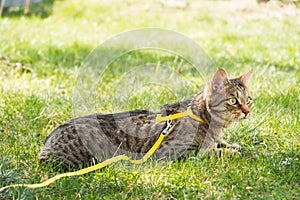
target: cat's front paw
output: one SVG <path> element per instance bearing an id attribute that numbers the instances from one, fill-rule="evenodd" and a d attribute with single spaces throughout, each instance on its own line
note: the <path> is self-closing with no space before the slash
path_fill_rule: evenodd
<path id="1" fill-rule="evenodd" d="M 214 148 L 213 151 L 216 156 L 220 157 L 225 154 L 226 155 L 230 156 L 237 155 L 241 155 L 239 151 L 237 149 L 231 148 L 225 148 L 227 149 L 221 148 Z"/>
<path id="2" fill-rule="evenodd" d="M 227 148 L 225 151 L 227 155 L 231 156 L 234 155 L 241 155 L 239 151 L 237 149 L 231 148 Z"/>
<path id="3" fill-rule="evenodd" d="M 217 144 L 217 148 L 222 148 L 231 149 L 240 150 L 241 148 L 241 146 L 239 144 L 235 143 L 231 144 L 226 142 L 227 141 L 222 141 Z"/>
<path id="4" fill-rule="evenodd" d="M 241 150 L 241 146 L 239 144 L 235 143 L 231 144 L 231 147 L 230 148 L 237 150 Z"/>

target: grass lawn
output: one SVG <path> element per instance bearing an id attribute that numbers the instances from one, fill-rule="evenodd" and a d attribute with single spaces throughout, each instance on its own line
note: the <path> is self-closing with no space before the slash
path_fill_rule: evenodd
<path id="1" fill-rule="evenodd" d="M 163 5 L 160 1 L 117 0 L 112 3 L 108 0 L 102 1 L 89 0 L 85 1 L 72 0 L 64 1 L 55 1 L 47 0 L 47 5 L 33 5 L 31 17 L 23 17 L 21 9 L 5 10 L 4 17 L 0 18 L 0 187 L 17 183 L 36 183 L 59 174 L 58 167 L 50 165 L 40 165 L 37 156 L 45 139 L 55 127 L 76 115 L 72 101 L 78 73 L 89 53 L 107 39 L 122 32 L 146 27 L 164 28 L 179 32 L 196 41 L 213 61 L 215 69 L 223 66 L 232 78 L 254 67 L 254 72 L 250 87 L 254 101 L 251 118 L 228 129 L 225 135 L 226 140 L 239 143 L 242 147 L 241 155 L 221 158 L 196 156 L 180 162 L 160 162 L 150 161 L 140 165 L 133 166 L 125 162 L 115 164 L 104 169 L 81 176 L 60 179 L 48 187 L 35 189 L 21 187 L 0 192 L 0 199 L 186 199 L 298 199 L 300 195 L 300 15 L 300 9 L 286 5 L 282 6 L 278 3 L 258 4 L 251 0 L 246 3 L 236 3 L 239 1 L 192 1 L 186 6 Z M 157 66 L 170 66 L 175 71 L 190 64 L 174 55 L 160 52 L 142 50 L 124 55 L 112 63 L 110 69 L 106 70 L 97 86 L 96 91 L 99 97 L 93 111 L 105 113 L 122 110 L 153 107 L 185 98 L 201 89 L 201 76 L 191 70 L 184 70 L 180 73 L 189 83 L 173 94 L 168 87 L 151 87 L 131 92 L 124 101 L 116 97 L 119 91 L 132 85 L 120 81 L 125 71 L 125 80 L 130 80 L 130 66 L 138 66 L 140 61 Z"/>

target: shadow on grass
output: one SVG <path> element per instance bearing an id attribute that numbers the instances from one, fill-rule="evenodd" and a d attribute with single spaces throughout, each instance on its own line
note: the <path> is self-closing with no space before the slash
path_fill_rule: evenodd
<path id="1" fill-rule="evenodd" d="M 22 53 L 18 55 L 10 52 L 3 52 L 2 57 L 0 54 L 0 69 L 7 73 L 11 70 L 17 71 L 18 64 L 20 64 L 31 71 L 42 77 L 51 75 L 56 74 L 57 71 L 64 70 L 72 69 L 75 67 L 80 67 L 84 61 L 91 51 L 93 47 L 75 42 L 71 45 L 58 47 L 59 46 L 31 46 L 25 43 L 21 44 L 18 49 Z"/>
<path id="2" fill-rule="evenodd" d="M 245 64 L 253 68 L 255 68 L 259 66 L 261 67 L 265 67 L 265 66 L 269 67 L 273 66 L 276 70 L 286 72 L 294 72 L 300 71 L 300 68 L 295 64 L 285 61 L 277 62 L 279 61 L 256 60 L 250 56 L 245 56 L 241 57 L 233 57 L 227 58 L 229 57 L 223 57 L 215 58 L 214 61 L 218 67 L 232 68 L 235 72 L 237 70 L 236 66 L 239 65 L 243 65 Z"/>
<path id="3" fill-rule="evenodd" d="M 99 66 L 97 65 L 104 63 L 100 60 L 107 59 L 112 59 L 112 63 L 109 63 L 108 73 L 117 76 L 122 74 L 129 70 L 126 68 L 129 66 L 134 67 L 144 65 L 153 65 L 169 66 L 179 74 L 183 74 L 191 76 L 199 75 L 200 72 L 182 57 L 164 51 L 158 52 L 145 49 L 146 50 L 142 50 L 129 52 L 124 54 L 125 50 L 121 48 L 111 49 L 105 49 L 97 48 L 93 50 L 93 46 L 88 45 L 76 42 L 70 45 L 64 46 L 42 46 L 44 45 L 31 46 L 29 42 L 24 42 L 19 44 L 18 51 L 23 52 L 17 55 L 8 51 L 4 52 L 2 56 L 0 54 L 0 65 L 2 60 L 8 71 L 11 65 L 15 67 L 16 63 L 21 63 L 24 67 L 28 67 L 39 76 L 46 76 L 51 75 L 59 70 L 73 69 L 75 67 L 82 67 L 83 64 L 91 64 L 95 71 Z M 111 56 L 120 55 L 114 58 Z M 3 70 L 6 71 L 2 66 Z"/>

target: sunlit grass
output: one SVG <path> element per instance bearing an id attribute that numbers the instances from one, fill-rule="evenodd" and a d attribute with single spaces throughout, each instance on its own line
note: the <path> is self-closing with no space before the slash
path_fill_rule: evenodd
<path id="1" fill-rule="evenodd" d="M 182 33 L 198 42 L 211 58 L 217 67 L 224 67 L 232 78 L 252 68 L 255 70 L 252 78 L 250 87 L 254 100 L 251 118 L 230 128 L 225 135 L 226 140 L 239 143 L 243 146 L 240 156 L 216 158 L 212 157 L 192 157 L 184 161 L 176 162 L 148 162 L 136 167 L 125 163 L 115 164 L 105 169 L 82 176 L 62 179 L 45 188 L 37 189 L 17 188 L 0 193 L 0 198 L 7 199 L 82 199 L 111 198 L 158 198 L 197 199 L 201 198 L 222 199 L 250 198 L 295 199 L 299 196 L 300 170 L 299 104 L 300 100 L 300 50 L 298 45 L 300 38 L 299 9 L 275 4 L 235 4 L 230 1 L 192 1 L 188 7 L 178 8 L 163 6 L 159 1 L 145 2 L 133 0 L 110 3 L 110 1 L 73 1 L 49 1 L 49 9 L 42 15 L 38 12 L 29 17 L 24 17 L 20 14 L 6 13 L 0 22 L 0 186 L 16 183 L 36 183 L 47 177 L 52 177 L 60 171 L 60 167 L 39 164 L 37 155 L 46 137 L 55 127 L 74 116 L 73 91 L 79 70 L 89 53 L 103 41 L 121 32 L 139 28 L 151 27 L 166 28 Z M 116 107 L 120 101 L 114 98 L 118 84 L 125 84 L 127 79 L 125 72 L 131 71 L 124 67 L 139 65 L 140 61 L 152 63 L 155 67 L 164 65 L 173 67 L 176 71 L 182 63 L 172 55 L 153 54 L 141 51 L 133 53 L 111 64 L 114 70 L 108 69 L 97 86 L 99 97 L 95 110 L 103 113 L 118 110 L 127 110 L 139 108 L 150 108 L 185 97 L 201 89 L 201 78 L 191 70 L 184 71 L 179 74 L 190 80 L 187 87 L 175 94 L 168 92 L 174 89 L 162 86 L 145 86 L 129 95 L 125 103 Z"/>

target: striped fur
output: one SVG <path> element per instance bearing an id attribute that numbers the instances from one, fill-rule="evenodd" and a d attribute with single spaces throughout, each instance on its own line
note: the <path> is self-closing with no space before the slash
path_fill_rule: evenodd
<path id="1" fill-rule="evenodd" d="M 129 155 L 135 158 L 140 158 L 150 149 L 166 126 L 166 122 L 155 123 L 155 118 L 157 113 L 146 110 L 133 110 L 135 111 L 113 114 L 98 114 L 72 119 L 56 128 L 47 138 L 44 144 L 44 148 L 39 152 L 39 158 L 41 161 L 58 162 L 63 162 L 64 166 L 76 168 L 80 166 L 90 165 L 94 160 L 101 161 L 111 157 L 123 154 Z M 243 120 L 249 116 L 252 100 L 246 86 L 252 72 L 251 71 L 237 78 L 229 80 L 224 69 L 219 69 L 214 76 L 211 82 L 201 91 L 190 99 L 172 104 L 162 105 L 160 112 L 164 115 L 168 115 L 185 111 L 189 105 L 195 114 L 202 118 L 207 123 L 201 123 L 189 117 L 184 117 L 179 119 L 173 120 L 172 125 L 160 147 L 154 154 L 154 158 L 161 160 L 169 159 L 174 160 L 185 156 L 189 153 L 201 150 L 204 152 L 215 150 L 217 143 L 221 143 L 229 147 L 231 146 L 222 140 L 225 128 L 229 127 L 232 122 Z"/>

